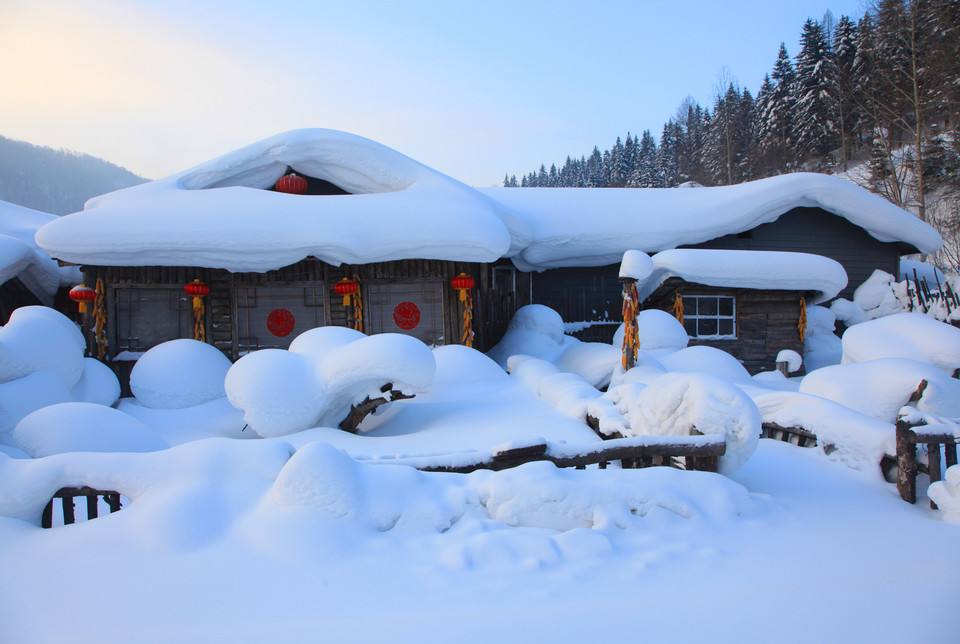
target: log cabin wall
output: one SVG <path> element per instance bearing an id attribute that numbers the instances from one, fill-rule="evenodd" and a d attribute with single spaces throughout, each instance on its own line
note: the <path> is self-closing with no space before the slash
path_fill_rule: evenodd
<path id="1" fill-rule="evenodd" d="M 643 309 L 657 308 L 673 314 L 674 299 L 678 288 L 682 296 L 705 295 L 734 296 L 736 304 L 736 339 L 699 339 L 691 337 L 689 346 L 703 345 L 711 346 L 728 352 L 738 359 L 751 374 L 774 369 L 777 355 L 782 349 L 791 349 L 803 355 L 803 344 L 800 340 L 798 326 L 800 311 L 800 298 L 808 294 L 794 291 L 721 288 L 684 282 L 676 278 L 670 278 L 643 302 Z"/>
<path id="2" fill-rule="evenodd" d="M 189 297 L 181 291 L 184 284 L 197 277 L 209 285 L 210 293 L 205 300 L 207 341 L 235 361 L 245 350 L 238 333 L 238 305 L 245 288 L 269 286 L 274 287 L 323 286 L 323 314 L 318 324 L 348 326 L 350 319 L 341 298 L 333 292 L 333 285 L 343 277 L 358 278 L 367 301 L 366 290 L 378 285 L 399 284 L 428 284 L 442 291 L 442 344 L 460 343 L 463 309 L 456 292 L 450 285 L 450 279 L 462 272 L 472 275 L 475 281 L 473 326 L 475 333 L 474 347 L 484 352 L 498 342 L 517 307 L 529 302 L 529 289 L 509 262 L 501 262 L 496 265 L 432 260 L 405 260 L 371 264 L 332 266 L 312 258 L 277 270 L 260 273 L 232 273 L 226 270 L 189 267 L 83 267 L 86 283 L 93 285 L 99 277 L 104 280 L 108 321 L 109 357 L 114 358 L 122 351 L 132 352 L 123 356 L 131 359 L 154 344 L 149 339 L 140 346 L 133 346 L 118 327 L 118 312 L 127 289 L 153 289 L 167 295 L 168 313 L 158 312 L 156 323 L 169 338 L 192 337 Z M 92 320 L 88 314 L 84 327 L 91 353 L 95 353 L 92 331 Z M 126 365 L 118 364 L 116 368 L 125 386 L 132 363 Z M 505 278 L 512 288 L 508 290 L 502 288 Z"/>

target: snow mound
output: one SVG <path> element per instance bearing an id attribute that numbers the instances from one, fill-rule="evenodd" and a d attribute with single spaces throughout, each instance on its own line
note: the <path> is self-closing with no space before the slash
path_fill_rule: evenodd
<path id="1" fill-rule="evenodd" d="M 435 347 L 433 351 L 436 363 L 435 383 L 440 383 L 447 385 L 477 384 L 479 382 L 503 383 L 509 380 L 509 375 L 495 362 L 487 355 L 472 348 L 461 345 L 444 345 Z"/>
<path id="2" fill-rule="evenodd" d="M 147 427 L 134 418 L 115 409 L 98 404 L 79 402 L 67 402 L 38 409 L 21 420 L 13 431 L 13 444 L 35 458 L 70 452 L 145 452 L 165 449 L 168 445 Z"/>
<path id="3" fill-rule="evenodd" d="M 673 315 L 658 309 L 648 309 L 639 312 L 636 318 L 641 351 L 646 351 L 662 349 L 680 350 L 688 346 L 689 337 L 681 323 Z M 615 332 L 612 344 L 615 348 L 622 349 L 623 342 L 624 328 L 622 323 Z"/>
<path id="4" fill-rule="evenodd" d="M 853 302 L 871 319 L 897 313 L 904 310 L 896 294 L 897 281 L 894 276 L 881 270 L 877 269 L 854 291 Z"/>
<path id="5" fill-rule="evenodd" d="M 528 356 L 516 355 L 509 358 L 507 370 L 531 392 L 561 413 L 569 417 L 586 422 L 588 415 L 597 420 L 600 432 L 605 435 L 622 435 L 625 430 L 625 421 L 614 405 L 601 394 L 596 388 L 579 376 L 573 373 L 562 372 L 552 363 Z"/>
<path id="6" fill-rule="evenodd" d="M 768 389 L 748 388 L 747 391 L 757 406 L 765 423 L 772 423 L 786 428 L 798 426 L 817 435 L 817 451 L 828 458 L 852 468 L 881 476 L 879 465 L 884 455 L 895 455 L 896 449 L 893 428 L 889 423 L 857 412 L 841 404 L 817 396 L 787 391 L 772 391 Z"/>
<path id="7" fill-rule="evenodd" d="M 641 302 L 670 277 L 678 277 L 690 283 L 739 288 L 790 290 L 815 293 L 811 302 L 817 303 L 831 299 L 846 287 L 848 279 L 844 268 L 836 261 L 824 256 L 805 253 L 774 251 L 707 249 L 685 249 L 663 250 L 652 257 L 653 268 L 648 278 L 637 285 Z"/>
<path id="8" fill-rule="evenodd" d="M 951 418 L 960 417 L 960 381 L 949 377 L 931 364 L 899 358 L 884 358 L 866 362 L 836 365 L 822 368 L 808 374 L 801 383 L 800 392 L 831 400 L 863 414 L 892 424 L 896 419 L 899 409 L 906 404 L 923 379 L 928 383 L 916 407 L 921 411 Z"/>
<path id="9" fill-rule="evenodd" d="M 177 339 L 162 343 L 145 352 L 136 362 L 130 375 L 130 389 L 141 405 L 158 409 L 180 409 L 200 404 L 225 396 L 224 380 L 232 363 L 214 346 L 191 339 Z"/>
<path id="10" fill-rule="evenodd" d="M 486 354 L 506 370 L 510 356 L 521 355 L 530 356 L 553 363 L 561 370 L 578 375 L 595 387 L 602 388 L 608 384 L 618 360 L 619 353 L 615 347 L 602 343 L 583 342 L 564 333 L 564 322 L 557 312 L 542 304 L 525 305 L 516 311 L 503 338 Z"/>
<path id="11" fill-rule="evenodd" d="M 660 357 L 659 361 L 668 372 L 702 373 L 711 375 L 717 378 L 731 382 L 751 382 L 750 375 L 740 362 L 730 354 L 717 348 L 703 345 L 686 348 Z"/>
<path id="12" fill-rule="evenodd" d="M 625 434 L 632 436 L 655 435 L 688 436 L 695 430 L 703 434 L 723 436 L 727 445 L 726 454 L 720 458 L 720 470 L 728 474 L 736 470 L 748 460 L 756 448 L 761 428 L 761 418 L 756 406 L 740 389 L 717 378 L 703 374 L 668 373 L 653 379 L 627 402 L 629 428 Z"/>
<path id="13" fill-rule="evenodd" d="M 856 325 L 846 330 L 842 338 L 843 363 L 857 363 L 883 358 L 904 358 L 932 363 L 950 375 L 960 367 L 960 329 L 918 312 L 907 312 L 890 315 Z"/>
<path id="14" fill-rule="evenodd" d="M 410 394 L 426 390 L 433 381 L 437 365 L 430 349 L 417 339 L 399 334 L 380 334 L 368 337 L 362 334 L 344 333 L 338 327 L 320 327 L 306 332 L 307 338 L 294 340 L 290 350 L 260 350 L 244 356 L 233 365 L 227 374 L 225 385 L 229 402 L 244 412 L 244 420 L 261 436 L 278 436 L 320 425 L 337 425 L 347 416 L 351 407 L 366 400 L 384 397 L 384 386 L 391 385 L 393 390 Z"/>
<path id="15" fill-rule="evenodd" d="M 801 355 L 795 351 L 786 349 L 778 352 L 776 359 L 776 363 L 787 362 L 787 370 L 791 373 L 798 371 L 802 365 L 803 359 Z"/>
<path id="16" fill-rule="evenodd" d="M 627 250 L 623 255 L 620 266 L 619 278 L 631 278 L 638 281 L 647 279 L 654 269 L 654 265 L 649 255 L 641 251 L 635 250 Z"/>
<path id="17" fill-rule="evenodd" d="M 40 371 L 12 381 L 0 383 L 0 443 L 8 443 L 10 433 L 21 419 L 34 411 L 50 405 L 72 401 L 71 393 L 63 384 L 62 380 L 51 372 Z"/>
<path id="18" fill-rule="evenodd" d="M 960 524 L 960 466 L 954 465 L 947 469 L 943 480 L 932 483 L 928 489 L 928 497 L 936 503 L 942 514 L 944 520 L 951 523 Z"/>
<path id="19" fill-rule="evenodd" d="M 804 351 L 803 360 L 807 367 L 808 372 L 827 366 L 840 363 L 842 356 L 841 339 L 834 332 L 837 317 L 832 310 L 821 306 L 807 306 L 807 327 L 804 342 Z"/>
<path id="20" fill-rule="evenodd" d="M 264 271 L 284 267 L 311 256 L 334 265 L 417 259 L 491 262 L 509 254 L 515 237 L 522 244 L 524 225 L 506 208 L 465 185 L 376 142 L 344 132 L 324 129 L 301 129 L 275 135 L 175 175 L 97 197 L 86 202 L 85 211 L 53 220 L 37 233 L 38 245 L 55 257 L 78 264 L 121 265 L 203 266 L 238 271 Z M 318 196 L 286 194 L 268 190 L 288 169 L 332 183 L 351 194 Z M 376 235 L 357 235 L 358 224 Z"/>
<path id="21" fill-rule="evenodd" d="M 108 366 L 96 359 L 88 357 L 83 360 L 83 372 L 80 379 L 73 387 L 71 391 L 71 396 L 74 401 L 93 403 L 112 407 L 120 397 L 121 389 L 116 375 Z"/>
<path id="22" fill-rule="evenodd" d="M 133 398 L 124 398 L 118 402 L 117 409 L 137 419 L 156 433 L 171 445 L 214 437 L 243 438 L 257 438 L 257 434 L 245 428 L 246 424 L 243 412 L 230 404 L 225 396 L 204 403 L 179 409 L 158 409 L 145 406 Z"/>
<path id="23" fill-rule="evenodd" d="M 75 324 L 59 312 L 43 306 L 28 306 L 15 309 L 6 324 L 0 328 L 0 382 L 6 382 L 39 371 L 48 371 L 56 375 L 67 389 L 75 385 L 83 373 L 86 343 L 80 330 Z"/>

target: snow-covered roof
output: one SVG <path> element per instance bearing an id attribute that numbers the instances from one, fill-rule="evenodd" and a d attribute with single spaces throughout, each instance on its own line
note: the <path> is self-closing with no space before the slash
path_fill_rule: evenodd
<path id="1" fill-rule="evenodd" d="M 679 277 L 688 282 L 721 287 L 800 291 L 816 293 L 810 303 L 822 302 L 834 298 L 847 284 L 847 275 L 842 265 L 830 258 L 813 254 L 792 252 L 768 251 L 700 249 L 672 249 L 655 254 L 652 258 L 653 270 L 648 278 L 638 282 L 638 293 L 642 301 L 669 277 Z"/>
<path id="2" fill-rule="evenodd" d="M 502 207 L 475 190 L 374 141 L 346 133 L 322 129 L 305 129 L 279 134 L 170 177 L 103 195 L 88 201 L 84 211 L 64 217 L 45 227 L 36 237 L 39 244 L 60 259 L 80 264 L 194 266 L 223 268 L 235 271 L 264 271 L 288 265 L 312 256 L 335 265 L 418 258 L 489 262 L 509 254 L 511 237 L 498 212 Z M 266 190 L 288 169 L 333 183 L 351 195 L 300 196 Z"/>
<path id="3" fill-rule="evenodd" d="M 882 242 L 904 242 L 925 253 L 935 252 L 943 244 L 940 235 L 917 217 L 846 179 L 818 173 L 792 173 L 729 186 L 677 188 L 488 188 L 480 191 L 513 209 L 526 225 L 526 244 L 513 261 L 522 268 L 540 269 L 569 266 L 600 266 L 617 263 L 627 249 L 638 249 L 649 253 L 707 241 L 726 235 L 743 232 L 772 221 L 796 207 L 818 207 L 844 218 Z"/>
<path id="4" fill-rule="evenodd" d="M 281 267 L 311 256 L 333 264 L 362 263 L 414 258 L 488 262 L 509 256 L 521 270 L 537 270 L 566 266 L 596 266 L 617 263 L 628 248 L 654 252 L 741 232 L 772 221 L 797 206 L 817 206 L 850 220 L 881 241 L 902 242 L 931 253 L 943 243 L 936 231 L 907 212 L 847 180 L 820 174 L 795 173 L 727 187 L 676 189 L 505 188 L 473 189 L 372 140 L 333 130 L 307 129 L 279 134 L 170 177 L 104 195 L 87 201 L 84 211 L 55 220 L 36 235 L 40 246 L 59 259 L 85 265 L 182 265 L 224 268 L 235 271 L 263 271 Z M 302 174 L 331 182 L 351 195 L 297 196 L 266 190 L 290 167 Z"/>
<path id="5" fill-rule="evenodd" d="M 61 284 L 66 284 L 79 279 L 76 269 L 63 269 L 43 251 L 38 248 L 34 238 L 38 229 L 48 223 L 57 219 L 55 215 L 23 207 L 0 200 L 0 284 L 17 277 L 41 302 L 48 304 L 52 302 L 53 298 Z"/>

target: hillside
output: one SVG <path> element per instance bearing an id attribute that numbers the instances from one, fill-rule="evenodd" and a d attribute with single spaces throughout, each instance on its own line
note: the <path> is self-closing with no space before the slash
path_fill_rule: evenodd
<path id="1" fill-rule="evenodd" d="M 62 215 L 80 210 L 87 199 L 104 193 L 142 183 L 146 180 L 121 167 L 90 155 L 44 147 L 0 136 L 0 200 L 6 201 L 31 208 Z"/>

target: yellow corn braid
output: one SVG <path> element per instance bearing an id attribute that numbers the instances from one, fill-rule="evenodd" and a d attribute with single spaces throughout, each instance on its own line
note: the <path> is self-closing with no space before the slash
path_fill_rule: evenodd
<path id="1" fill-rule="evenodd" d="M 682 295 L 678 289 L 675 293 L 675 297 L 673 306 L 673 310 L 674 316 L 682 326 L 684 322 L 684 309 Z"/>
<path id="2" fill-rule="evenodd" d="M 624 337 L 622 351 L 622 366 L 625 371 L 635 364 L 639 347 L 638 329 L 636 320 L 639 307 L 637 287 L 634 280 L 625 281 L 623 287 L 623 297 L 622 314 L 624 322 Z"/>
<path id="3" fill-rule="evenodd" d="M 462 322 L 462 328 L 461 343 L 468 347 L 472 347 L 474 340 L 474 332 L 472 328 L 473 312 L 473 301 L 472 290 L 468 289 L 461 290 L 461 295 L 466 294 L 464 301 L 464 308 Z"/>
<path id="4" fill-rule="evenodd" d="M 106 359 L 108 344 L 106 332 L 107 320 L 105 301 L 105 288 L 102 278 L 97 278 L 95 286 L 94 314 L 94 336 L 97 349 L 97 358 L 102 361 Z"/>
<path id="5" fill-rule="evenodd" d="M 807 326 L 807 315 L 805 298 L 800 297 L 800 306 L 798 324 L 798 329 L 799 341 L 804 342 Z"/>
<path id="6" fill-rule="evenodd" d="M 363 316 L 364 314 L 363 310 L 362 289 L 361 289 L 359 277 L 355 275 L 354 280 L 357 284 L 357 291 L 352 298 L 353 300 L 354 329 L 360 332 L 364 332 Z"/>

